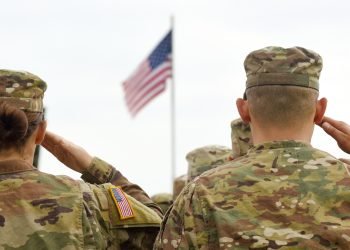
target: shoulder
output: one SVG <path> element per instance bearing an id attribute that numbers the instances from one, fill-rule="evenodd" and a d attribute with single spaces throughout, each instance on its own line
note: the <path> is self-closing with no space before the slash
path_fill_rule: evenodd
<path id="1" fill-rule="evenodd" d="M 105 221 L 109 224 L 111 228 L 123 228 L 151 227 L 159 227 L 161 219 L 156 212 L 127 194 L 119 187 L 117 187 L 109 183 L 106 184 L 96 185 L 83 182 L 80 182 L 81 189 L 83 193 L 84 201 L 89 205 L 95 205 L 102 214 Z"/>
<path id="2" fill-rule="evenodd" d="M 32 191 L 34 192 L 38 192 L 44 195 L 52 193 L 52 195 L 57 196 L 58 194 L 62 194 L 66 193 L 71 195 L 76 194 L 80 194 L 79 181 L 75 180 L 70 177 L 66 176 L 54 175 L 36 170 L 30 171 L 20 173 L 22 177 L 21 178 L 22 185 L 28 185 L 33 186 Z M 19 178 L 14 178 L 17 179 Z"/>
<path id="3" fill-rule="evenodd" d="M 234 186 L 238 181 L 242 180 L 242 177 L 252 174 L 252 168 L 249 167 L 255 164 L 255 160 L 244 156 L 219 166 L 215 168 L 205 172 L 198 177 L 193 180 L 193 185 L 188 187 L 188 191 L 193 193 L 198 192 L 205 192 L 210 191 L 210 189 L 218 185 L 222 185 L 224 183 L 230 183 L 230 186 Z"/>
<path id="4" fill-rule="evenodd" d="M 196 229 L 201 228 L 205 224 L 203 219 L 201 206 L 197 196 L 196 195 L 196 185 L 193 181 L 184 188 L 171 207 L 167 211 L 162 222 L 161 228 L 155 243 L 155 249 L 190 249 L 199 248 L 192 245 L 188 238 L 197 238 Z"/>

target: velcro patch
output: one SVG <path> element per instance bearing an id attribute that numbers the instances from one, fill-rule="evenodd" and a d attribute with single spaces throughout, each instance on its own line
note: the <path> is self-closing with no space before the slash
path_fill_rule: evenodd
<path id="1" fill-rule="evenodd" d="M 129 201 L 124 193 L 120 187 L 110 187 L 109 190 L 115 204 L 119 212 L 120 218 L 120 220 L 123 220 L 136 217 L 135 216 L 134 213 Z"/>

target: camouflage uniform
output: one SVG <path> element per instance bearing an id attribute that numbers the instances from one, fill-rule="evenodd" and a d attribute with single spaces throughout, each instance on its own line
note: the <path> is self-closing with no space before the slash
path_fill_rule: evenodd
<path id="1" fill-rule="evenodd" d="M 350 177 L 347 169 L 343 163 L 327 153 L 314 148 L 308 143 L 289 140 L 269 142 L 255 145 L 249 149 L 246 155 L 202 174 L 186 187 L 165 216 L 154 249 L 284 249 L 349 249 L 350 243 Z M 294 77 L 297 81 L 288 82 L 298 86 L 305 86 L 313 88 L 318 85 L 314 76 L 319 74 L 316 69 L 321 70 L 321 59 L 314 52 L 300 48 L 295 48 L 285 51 L 281 48 L 267 48 L 252 54 L 253 60 L 262 60 L 267 57 L 266 61 L 279 65 L 283 65 L 283 61 L 292 62 L 299 67 L 305 67 L 303 73 L 301 68 L 288 67 L 300 73 L 311 77 L 285 75 L 290 81 Z M 265 80 L 272 76 L 267 75 L 262 77 L 261 84 L 266 84 Z M 281 84 L 286 83 L 281 73 Z M 264 67 L 254 66 L 258 69 L 263 71 Z M 272 67 L 265 70 L 273 70 Z"/>
<path id="2" fill-rule="evenodd" d="M 129 182 L 119 171 L 100 159 L 94 157 L 89 168 L 82 174 L 82 179 L 86 181 L 77 181 L 65 176 L 56 176 L 41 172 L 25 161 L 19 160 L 0 160 L 0 249 L 150 249 L 158 232 L 161 219 L 161 212 L 159 208 L 140 187 Z M 39 78 L 29 73 L 0 70 L 0 101 L 5 101 L 26 111 L 39 112 L 43 111 L 42 98 L 47 85 Z M 129 209 L 127 214 L 123 211 L 123 207 Z"/>
<path id="3" fill-rule="evenodd" d="M 169 193 L 160 193 L 153 195 L 151 198 L 162 210 L 164 214 L 173 203 L 173 195 Z"/>

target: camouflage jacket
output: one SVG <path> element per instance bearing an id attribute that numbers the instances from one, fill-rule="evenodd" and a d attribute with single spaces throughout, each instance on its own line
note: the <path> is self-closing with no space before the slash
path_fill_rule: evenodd
<path id="1" fill-rule="evenodd" d="M 301 142 L 291 141 L 281 141 L 257 145 L 250 149 L 246 155 L 217 168 L 204 173 L 188 185 L 165 216 L 154 249 L 293 249 L 350 249 L 350 177 L 343 163 L 326 153 Z"/>
<path id="2" fill-rule="evenodd" d="M 131 183 L 114 168 L 98 158 L 94 158 L 90 167 L 81 177 L 87 182 L 73 180 L 66 176 L 56 176 L 40 172 L 24 161 L 0 161 L 0 249 L 80 249 L 151 249 L 158 231 L 161 220 L 161 213 L 159 209 L 141 188 Z M 135 217 L 124 219 L 133 216 L 124 212 L 125 207 L 129 213 L 133 213 Z M 120 195 L 113 194 L 116 190 L 121 191 Z"/>

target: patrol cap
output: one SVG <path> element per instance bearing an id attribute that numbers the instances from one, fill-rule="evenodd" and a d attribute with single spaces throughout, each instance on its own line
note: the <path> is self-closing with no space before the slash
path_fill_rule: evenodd
<path id="1" fill-rule="evenodd" d="M 246 123 L 244 123 L 241 118 L 237 119 L 236 119 L 231 122 L 231 135 L 232 147 L 233 157 L 236 158 L 242 156 L 246 154 L 248 150 L 253 144 L 251 133 L 250 125 Z"/>
<path id="2" fill-rule="evenodd" d="M 232 160 L 233 158 L 232 153 L 232 149 L 224 146 L 216 145 L 210 145 L 198 148 L 193 150 L 186 155 L 186 159 L 188 163 L 188 167 L 187 182 L 192 181 L 196 177 L 200 175 L 206 171 Z"/>
<path id="3" fill-rule="evenodd" d="M 3 70 L 0 69 L 0 101 L 4 101 L 11 105 L 16 107 L 22 110 L 32 112 L 43 112 L 43 99 L 44 93 L 47 87 L 46 83 L 41 79 L 37 76 L 28 72 L 23 71 Z"/>
<path id="4" fill-rule="evenodd" d="M 318 82 L 322 68 L 322 59 L 320 55 L 311 50 L 300 47 L 285 48 L 279 47 L 271 46 L 251 52 L 245 59 L 244 64 L 247 78 L 246 85 L 246 89 L 257 86 L 272 85 L 284 85 L 305 87 L 319 90 L 319 82 Z"/>

